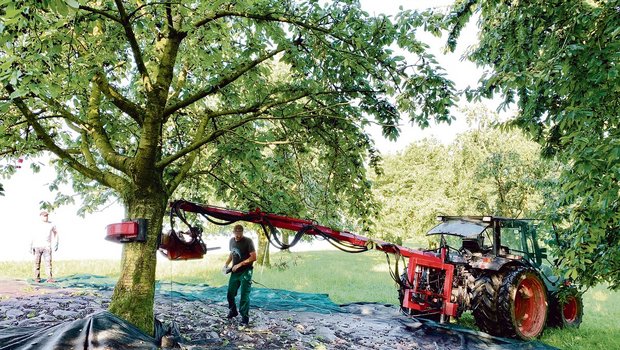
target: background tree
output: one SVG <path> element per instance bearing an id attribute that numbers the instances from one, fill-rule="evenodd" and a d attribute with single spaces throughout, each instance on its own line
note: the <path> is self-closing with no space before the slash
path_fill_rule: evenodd
<path id="1" fill-rule="evenodd" d="M 434 140 L 426 139 L 412 144 L 402 153 L 386 157 L 383 166 L 383 174 L 376 177 L 374 191 L 381 208 L 378 217 L 377 232 L 389 241 L 414 240 L 413 244 L 424 245 L 423 235 L 435 224 L 437 215 L 496 215 L 510 217 L 537 217 L 544 204 L 544 199 L 553 201 L 553 181 L 557 175 L 553 163 L 541 158 L 539 145 L 529 139 L 519 130 L 496 128 L 498 115 L 481 106 L 477 105 L 463 111 L 470 124 L 470 129 L 458 135 L 455 141 L 448 145 L 443 145 Z"/>
<path id="2" fill-rule="evenodd" d="M 448 20 L 452 24 L 449 47 L 454 48 L 461 30 L 474 13 L 479 16 L 480 44 L 469 53 L 469 59 L 488 69 L 486 77 L 480 81 L 479 87 L 471 91 L 470 98 L 490 97 L 497 94 L 503 96 L 505 105 L 516 103 L 519 114 L 511 123 L 523 129 L 543 146 L 543 155 L 556 158 L 565 164 L 559 183 L 561 187 L 557 204 L 550 209 L 550 219 L 557 224 L 563 244 L 561 248 L 562 264 L 569 277 L 578 278 L 586 287 L 607 280 L 612 288 L 620 288 L 620 237 L 619 233 L 620 149 L 619 117 L 620 105 L 620 13 L 617 0 L 590 1 L 558 0 L 540 2 L 481 0 L 456 1 Z"/>
<path id="3" fill-rule="evenodd" d="M 424 243 L 420 238 L 436 221 L 436 216 L 440 213 L 453 213 L 453 204 L 447 196 L 447 186 L 452 178 L 451 162 L 448 147 L 432 139 L 426 139 L 409 145 L 402 153 L 385 157 L 382 167 L 384 171 L 376 177 L 373 189 L 376 199 L 380 205 L 376 226 L 377 232 L 384 240 L 402 244 L 402 240 L 417 237 L 416 243 Z"/>
<path id="4" fill-rule="evenodd" d="M 453 86 L 442 74 L 415 34 L 420 26 L 438 33 L 438 19 L 407 10 L 392 19 L 384 16 L 372 17 L 360 10 L 358 1 L 335 1 L 324 5 L 316 1 L 259 0 L 179 2 L 150 2 L 111 0 L 83 1 L 68 0 L 2 2 L 0 13 L 0 81 L 4 92 L 0 97 L 0 153 L 6 157 L 37 156 L 50 151 L 58 176 L 52 187 L 68 181 L 83 198 L 84 213 L 117 196 L 126 207 L 126 217 L 148 219 L 147 243 L 125 243 L 122 258 L 122 270 L 110 304 L 110 310 L 147 332 L 152 332 L 156 242 L 169 201 L 178 190 L 197 198 L 212 196 L 227 204 L 244 209 L 260 208 L 289 215 L 315 217 L 328 225 L 341 220 L 343 211 L 361 219 L 359 223 L 363 228 L 374 209 L 364 164 L 378 161 L 371 141 L 362 129 L 373 119 L 382 124 L 384 136 L 398 137 L 397 123 L 404 111 L 410 120 L 424 126 L 432 116 L 437 121 L 450 121 L 449 109 L 453 102 Z M 394 45 L 411 54 L 409 62 L 393 52 Z M 56 204 L 71 200 L 61 196 Z"/>
<path id="5" fill-rule="evenodd" d="M 454 203 L 455 212 L 464 215 L 492 215 L 516 218 L 537 217 L 543 206 L 543 191 L 548 184 L 548 179 L 554 176 L 553 169 L 554 163 L 540 159 L 540 146 L 531 141 L 519 130 L 512 130 L 498 127 L 499 116 L 480 104 L 462 109 L 470 127 L 468 131 L 459 135 L 451 146 L 453 178 L 447 189 L 448 195 Z"/>

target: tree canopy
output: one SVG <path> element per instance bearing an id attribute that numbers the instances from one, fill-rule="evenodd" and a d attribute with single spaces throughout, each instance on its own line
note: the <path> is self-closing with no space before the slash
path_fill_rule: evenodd
<path id="1" fill-rule="evenodd" d="M 123 268 L 109 309 L 148 332 L 152 331 L 155 257 L 156 246 L 168 200 L 177 194 L 200 200 L 207 194 L 236 207 L 259 206 L 266 210 L 301 216 L 314 216 L 328 223 L 341 220 L 343 211 L 365 220 L 373 211 L 365 164 L 375 164 L 379 158 L 364 127 L 374 120 L 382 125 L 384 135 L 393 139 L 399 135 L 398 123 L 402 117 L 425 127 L 430 120 L 451 121 L 449 109 L 454 103 L 454 89 L 416 34 L 417 30 L 439 31 L 440 17 L 406 10 L 393 17 L 367 15 L 355 0 L 329 2 L 264 0 L 176 2 L 41 0 L 0 1 L 0 89 L 0 153 L 5 157 L 26 157 L 50 153 L 59 175 L 54 186 L 67 181 L 84 199 L 84 210 L 91 210 L 115 196 L 125 205 L 127 217 L 148 219 L 147 243 L 125 243 L 122 260 Z M 394 46 L 410 54 L 409 60 L 394 53 Z M 71 199 L 59 195 L 57 205 Z"/>
<path id="2" fill-rule="evenodd" d="M 468 55 L 469 59 L 488 69 L 479 86 L 468 92 L 472 99 L 501 95 L 506 105 L 516 104 L 519 114 L 511 123 L 523 129 L 543 146 L 543 155 L 555 157 L 566 165 L 559 179 L 561 188 L 554 202 L 550 202 L 549 218 L 558 226 L 562 243 L 562 264 L 570 277 L 577 278 L 587 286 L 606 280 L 615 288 L 620 287 L 620 225 L 620 135 L 618 127 L 620 122 L 620 8 L 615 0 L 580 1 L 576 0 L 528 1 L 464 0 L 456 2 L 448 18 L 451 28 L 449 47 L 454 49 L 461 31 L 472 15 L 479 16 L 480 40 Z"/>
<path id="3" fill-rule="evenodd" d="M 479 105 L 464 109 L 464 115 L 469 121 L 469 130 L 460 133 L 451 144 L 442 144 L 432 139 L 425 139 L 412 144 L 400 154 L 385 156 L 383 167 L 384 174 L 376 177 L 374 191 L 381 208 L 377 220 L 378 231 L 388 240 L 414 240 L 416 244 L 424 244 L 421 237 L 436 224 L 436 215 L 491 215 L 518 218 L 538 218 L 546 204 L 544 199 L 558 190 L 555 186 L 557 164 L 541 158 L 539 145 L 528 139 L 521 130 L 497 129 L 498 115 Z"/>

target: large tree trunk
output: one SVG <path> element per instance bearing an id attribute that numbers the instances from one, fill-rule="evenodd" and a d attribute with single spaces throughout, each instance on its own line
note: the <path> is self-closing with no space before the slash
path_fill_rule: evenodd
<path id="1" fill-rule="evenodd" d="M 109 307 L 109 311 L 125 319 L 147 333 L 152 335 L 154 331 L 154 299 L 157 240 L 162 228 L 162 223 L 168 199 L 164 191 L 155 184 L 147 189 L 138 189 L 134 191 L 134 195 L 125 199 L 126 211 L 127 218 L 133 219 L 140 218 L 147 218 L 147 241 L 143 243 L 128 243 L 124 244 L 121 264 L 122 268 L 120 277 L 115 287 L 111 302 Z"/>

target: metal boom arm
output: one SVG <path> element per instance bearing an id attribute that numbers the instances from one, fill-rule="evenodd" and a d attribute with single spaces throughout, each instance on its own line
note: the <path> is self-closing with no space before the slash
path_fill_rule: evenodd
<path id="1" fill-rule="evenodd" d="M 259 209 L 246 212 L 190 202 L 182 199 L 171 203 L 172 210 L 181 216 L 180 211 L 194 212 L 204 215 L 213 223 L 210 217 L 225 221 L 218 224 L 228 224 L 238 221 L 249 222 L 272 228 L 280 228 L 298 232 L 294 243 L 304 234 L 324 237 L 329 241 L 334 240 L 340 243 L 345 242 L 351 247 L 357 247 L 361 250 L 352 251 L 357 252 L 373 249 L 404 257 L 409 259 L 407 270 L 407 282 L 400 281 L 398 276 L 394 276 L 397 283 L 401 285 L 403 293 L 402 307 L 411 310 L 415 313 L 438 313 L 443 315 L 456 316 L 458 305 L 451 300 L 454 266 L 447 261 L 447 249 L 443 246 L 438 253 L 421 251 L 366 237 L 320 225 L 313 221 L 264 212 Z M 439 276 L 439 281 L 433 287 L 428 284 L 429 276 Z"/>
<path id="2" fill-rule="evenodd" d="M 457 315 L 458 304 L 452 293 L 454 270 L 454 265 L 448 261 L 447 247 L 443 246 L 437 251 L 425 251 L 408 248 L 384 241 L 366 237 L 320 225 L 314 221 L 263 212 L 259 209 L 245 212 L 181 200 L 170 203 L 171 230 L 159 237 L 159 249 L 169 260 L 201 259 L 208 249 L 202 240 L 202 232 L 188 223 L 183 212 L 192 212 L 202 215 L 213 224 L 224 225 L 242 221 L 259 224 L 263 227 L 270 242 L 280 249 L 291 247 L 304 235 L 320 236 L 341 250 L 354 253 L 362 252 L 373 249 L 397 256 L 396 262 L 400 257 L 408 258 L 407 273 L 399 277 L 397 264 L 394 273 L 390 272 L 395 281 L 400 287 L 402 308 L 414 313 L 431 313 L 453 316 Z M 108 225 L 106 239 L 120 243 L 145 242 L 146 220 L 142 219 L 128 220 L 122 223 Z M 277 237 L 276 228 L 296 231 L 295 237 L 290 244 L 282 244 Z M 186 232 L 174 230 L 173 217 L 181 219 L 190 229 Z"/>
<path id="3" fill-rule="evenodd" d="M 170 205 L 173 210 L 180 210 L 202 214 L 225 221 L 228 223 L 239 221 L 251 222 L 256 224 L 299 232 L 309 235 L 320 236 L 334 239 L 341 242 L 347 242 L 354 246 L 379 250 L 388 253 L 401 255 L 404 257 L 409 257 L 425 253 L 421 251 L 362 236 L 349 232 L 336 230 L 326 226 L 318 225 L 315 221 L 304 219 L 294 218 L 276 214 L 262 212 L 260 209 L 246 212 L 191 202 L 183 200 L 177 200 Z"/>

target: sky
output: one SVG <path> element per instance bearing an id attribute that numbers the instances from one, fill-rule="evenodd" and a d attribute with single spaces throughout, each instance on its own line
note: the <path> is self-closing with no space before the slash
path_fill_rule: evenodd
<path id="1" fill-rule="evenodd" d="M 0 246 L 0 261 L 21 260 L 29 260 L 33 258 L 29 253 L 30 234 L 28 227 L 34 220 L 39 220 L 40 202 L 53 200 L 54 194 L 47 188 L 54 177 L 53 169 L 46 166 L 48 159 L 26 160 L 11 179 L 1 179 L 5 189 L 5 196 L 0 196 L 0 220 L 5 228 L 0 231 L 0 237 L 3 242 Z M 50 220 L 57 226 L 60 236 L 59 250 L 53 254 L 55 260 L 88 259 L 120 259 L 122 245 L 105 240 L 105 225 L 123 221 L 123 208 L 117 203 L 96 213 L 88 214 L 84 219 L 76 215 L 78 208 L 77 204 L 64 206 L 50 213 Z M 392 154 L 405 149 L 410 143 L 424 138 L 433 137 L 445 143 L 453 141 L 457 134 L 466 128 L 464 121 L 457 116 L 457 120 L 451 124 L 433 125 L 429 128 L 422 130 L 405 122 L 401 126 L 402 135 L 395 143 L 382 138 L 379 126 L 368 130 L 382 154 Z M 446 39 L 434 39 L 430 35 L 424 39 L 437 53 L 438 62 L 447 70 L 448 75 L 455 83 L 458 90 L 476 83 L 481 71 L 472 63 L 461 60 L 462 52 L 475 41 L 475 27 L 471 25 L 465 31 L 465 35 L 457 48 L 457 52 L 446 56 L 438 55 Z M 405 8 L 426 8 L 432 6 L 446 6 L 451 1 L 440 0 L 426 1 L 422 0 L 396 1 L 362 0 L 362 7 L 371 14 L 395 14 L 401 5 Z M 227 244 L 225 238 L 214 241 L 207 240 L 207 246 L 221 246 L 225 249 Z M 33 174 L 30 167 L 32 161 L 38 161 L 43 167 L 41 173 Z M 313 247 L 325 247 L 325 244 L 317 244 Z M 300 249 L 313 249 L 307 246 Z"/>
<path id="2" fill-rule="evenodd" d="M 447 76 L 454 82 L 457 91 L 475 85 L 482 74 L 482 70 L 473 63 L 462 59 L 463 54 L 468 48 L 476 43 L 476 26 L 473 20 L 465 27 L 454 53 L 443 54 L 443 50 L 447 37 L 437 38 L 428 33 L 421 32 L 419 38 L 430 46 L 430 51 L 434 53 L 438 62 L 446 71 Z M 368 130 L 373 138 L 376 146 L 383 154 L 392 154 L 403 150 L 411 143 L 426 138 L 434 138 L 444 143 L 451 143 L 459 133 L 463 132 L 467 127 L 464 118 L 459 118 L 458 110 L 452 109 L 456 119 L 450 124 L 442 123 L 438 125 L 431 122 L 430 128 L 422 129 L 403 120 L 400 125 L 401 135 L 396 141 L 391 141 L 382 137 L 380 128 L 376 126 Z M 397 13 L 401 5 L 405 9 L 425 9 L 433 7 L 440 10 L 445 9 L 454 1 L 450 0 L 391 0 L 387 1 L 373 0 L 361 0 L 362 6 L 370 15 L 386 14 L 391 15 Z M 490 101 L 494 106 L 497 102 Z"/>

